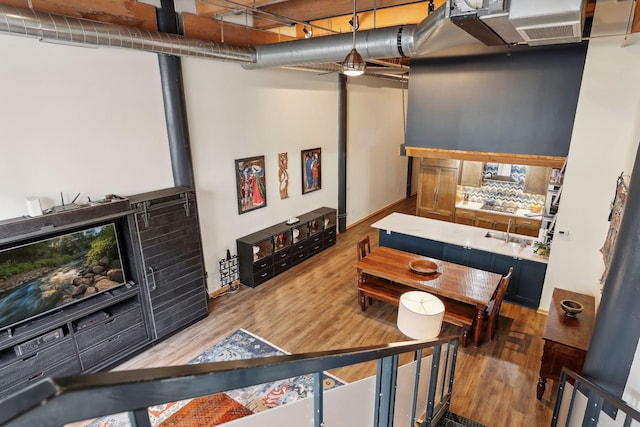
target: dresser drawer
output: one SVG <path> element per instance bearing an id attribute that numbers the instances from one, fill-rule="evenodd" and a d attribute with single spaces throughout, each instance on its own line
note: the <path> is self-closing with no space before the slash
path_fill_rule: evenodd
<path id="1" fill-rule="evenodd" d="M 271 264 L 270 266 L 262 270 L 255 272 L 253 276 L 253 280 L 254 286 L 262 283 L 274 276 L 273 270 L 273 266 Z"/>

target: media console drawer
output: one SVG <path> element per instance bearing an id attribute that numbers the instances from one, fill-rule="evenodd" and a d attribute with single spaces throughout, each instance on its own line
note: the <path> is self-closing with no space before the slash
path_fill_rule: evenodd
<path id="1" fill-rule="evenodd" d="M 147 337 L 147 333 L 144 324 L 141 323 L 112 336 L 105 340 L 100 342 L 86 350 L 80 352 L 80 358 L 83 370 L 88 370 L 99 365 L 113 355 L 124 350 L 132 347 L 139 343 L 142 343 Z"/>
<path id="2" fill-rule="evenodd" d="M 57 338 L 55 342 L 41 348 L 34 353 L 19 357 L 13 362 L 0 367 L 0 389 L 10 385 L 27 379 L 37 374 L 62 360 L 75 357 L 75 349 L 70 334 L 61 338 Z"/>
<path id="3" fill-rule="evenodd" d="M 110 316 L 103 319 L 99 322 L 94 323 L 89 327 L 83 329 L 77 330 L 75 334 L 76 342 L 80 351 L 92 346 L 120 332 L 125 330 L 135 324 L 142 323 L 142 313 L 140 307 L 138 306 L 116 316 Z"/>

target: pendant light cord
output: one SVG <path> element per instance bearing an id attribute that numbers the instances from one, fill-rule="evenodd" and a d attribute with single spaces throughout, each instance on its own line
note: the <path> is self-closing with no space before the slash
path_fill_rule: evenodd
<path id="1" fill-rule="evenodd" d="M 356 42 L 356 0 L 354 0 L 353 5 L 353 21 L 352 25 L 353 35 L 353 47 L 355 50 Z"/>

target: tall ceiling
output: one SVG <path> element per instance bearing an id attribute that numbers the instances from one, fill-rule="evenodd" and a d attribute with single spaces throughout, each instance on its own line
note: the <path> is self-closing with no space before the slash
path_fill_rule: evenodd
<path id="1" fill-rule="evenodd" d="M 174 0 L 183 36 L 244 47 L 276 43 L 305 37 L 305 32 L 315 38 L 333 34 L 348 33 L 352 32 L 353 0 Z M 157 31 L 156 7 L 160 7 L 161 0 L 0 0 L 0 4 L 50 13 L 88 19 Z M 359 28 L 363 30 L 407 24 L 416 24 L 425 19 L 428 14 L 429 0 L 360 0 L 356 2 Z M 633 21 L 633 32 L 640 32 L 640 0 L 636 5 Z M 593 16 L 596 0 L 588 0 L 587 16 Z M 436 9 L 446 0 L 432 0 Z M 400 59 L 389 59 L 396 62 Z"/>

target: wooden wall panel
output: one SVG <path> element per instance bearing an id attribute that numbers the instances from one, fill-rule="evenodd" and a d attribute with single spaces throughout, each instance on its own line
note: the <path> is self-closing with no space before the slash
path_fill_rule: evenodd
<path id="1" fill-rule="evenodd" d="M 237 46 L 253 46 L 294 40 L 295 38 L 267 31 L 251 29 L 240 25 L 229 23 L 222 23 L 221 21 L 186 13 L 182 13 L 182 19 L 185 37 L 197 38 L 210 41 L 221 42 Z"/>
<path id="2" fill-rule="evenodd" d="M 141 28 L 148 30 L 157 31 L 156 11 L 155 7 L 132 0 L 93 0 L 89 3 L 85 0 L 67 0 L 63 2 L 58 0 L 31 0 L 32 8 L 38 11 L 92 20 Z M 0 0 L 0 4 L 29 9 L 29 2 L 25 0 Z"/>

